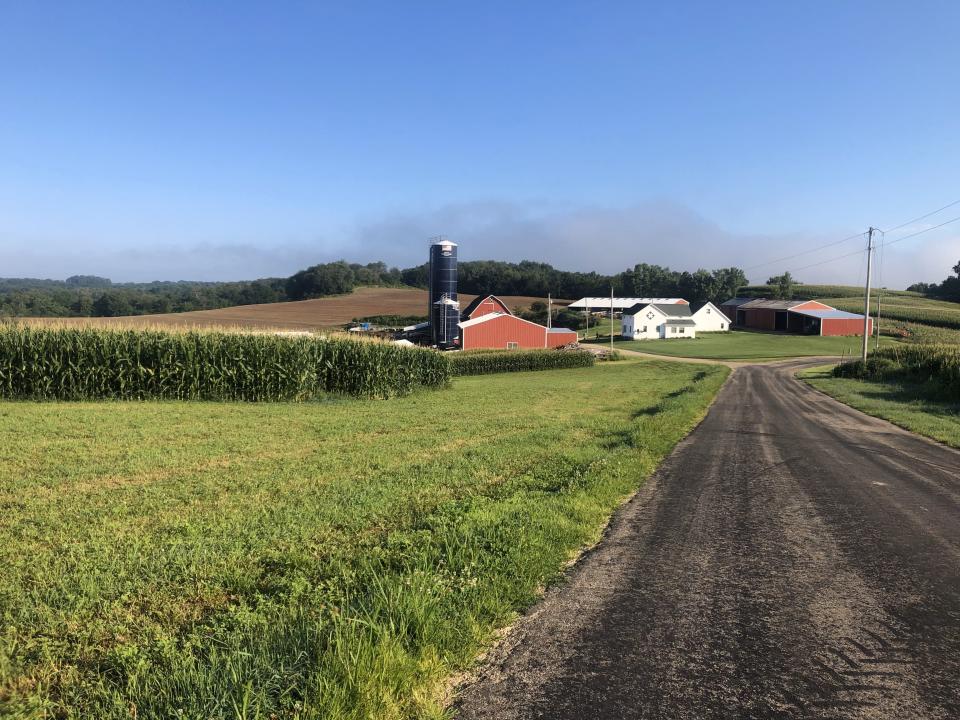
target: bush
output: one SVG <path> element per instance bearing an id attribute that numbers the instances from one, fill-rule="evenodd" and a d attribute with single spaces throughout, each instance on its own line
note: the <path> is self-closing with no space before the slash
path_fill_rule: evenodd
<path id="1" fill-rule="evenodd" d="M 584 367 L 593 366 L 595 357 L 590 352 L 546 350 L 516 351 L 469 351 L 450 354 L 451 373 L 455 376 L 477 375 L 505 372 L 532 371 Z"/>
<path id="2" fill-rule="evenodd" d="M 893 346 L 879 349 L 870 355 L 865 363 L 861 360 L 838 365 L 833 372 L 836 377 L 852 377 L 874 380 L 904 380 L 930 384 L 942 400 L 960 400 L 960 345 L 913 344 Z"/>
<path id="3" fill-rule="evenodd" d="M 36 328 L 14 324 L 0 329 L 0 397 L 11 399 L 60 400 L 116 399 L 121 400 L 161 399 L 255 401 L 307 401 L 331 393 L 380 398 L 406 394 L 422 387 L 441 387 L 449 382 L 450 366 L 446 357 L 433 350 L 406 348 L 383 342 L 202 331 L 178 332 L 81 328 Z"/>

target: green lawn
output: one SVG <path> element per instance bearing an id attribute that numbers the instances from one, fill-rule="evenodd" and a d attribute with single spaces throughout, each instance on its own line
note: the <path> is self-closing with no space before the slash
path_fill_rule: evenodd
<path id="1" fill-rule="evenodd" d="M 444 715 L 446 681 L 468 665 L 496 627 L 509 623 L 585 544 L 595 541 L 610 514 L 700 418 L 728 372 L 725 368 L 630 360 L 581 369 L 460 378 L 448 389 L 389 401 L 346 400 L 311 404 L 137 403 L 0 403 L 0 716 L 18 718 L 426 718 Z"/>
<path id="2" fill-rule="evenodd" d="M 812 356 L 834 356 L 859 354 L 862 342 L 860 337 L 826 337 L 739 331 L 704 333 L 693 339 L 672 339 L 637 341 L 615 339 L 614 347 L 667 356 L 727 360 L 760 360 Z M 881 344 L 895 342 L 888 338 L 881 338 Z M 871 349 L 875 341 L 871 340 Z"/>
<path id="3" fill-rule="evenodd" d="M 960 404 L 933 401 L 920 387 L 904 384 L 892 384 L 847 378 L 834 378 L 831 372 L 833 365 L 804 371 L 797 375 L 809 384 L 848 405 L 876 417 L 882 418 L 902 427 L 960 449 Z"/>

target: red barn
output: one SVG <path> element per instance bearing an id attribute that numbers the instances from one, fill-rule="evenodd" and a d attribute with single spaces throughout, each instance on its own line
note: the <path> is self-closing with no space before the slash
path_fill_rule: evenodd
<path id="1" fill-rule="evenodd" d="M 486 349 L 532 349 L 555 348 L 576 342 L 578 338 L 576 332 L 563 328 L 549 328 L 534 322 L 520 318 L 512 314 L 505 304 L 493 295 L 477 297 L 463 312 L 460 324 L 460 346 L 461 350 Z"/>
<path id="2" fill-rule="evenodd" d="M 493 295 L 483 295 L 475 298 L 461 313 L 461 320 L 469 320 L 483 315 L 498 312 L 496 313 L 512 314 L 509 308 L 500 299 Z"/>

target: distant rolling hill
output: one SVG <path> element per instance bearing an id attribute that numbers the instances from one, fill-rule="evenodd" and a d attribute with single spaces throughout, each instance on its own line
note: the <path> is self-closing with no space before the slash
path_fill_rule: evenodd
<path id="1" fill-rule="evenodd" d="M 111 318 L 54 318 L 32 319 L 32 322 L 64 323 L 104 326 L 132 326 L 157 325 L 179 327 L 230 327 L 311 330 L 341 326 L 356 318 L 385 315 L 412 316 L 427 316 L 427 291 L 409 288 L 362 287 L 349 294 L 301 301 L 237 306 L 213 310 Z M 511 308 L 526 308 L 536 301 L 546 299 L 526 296 L 498 296 Z M 461 294 L 459 298 L 462 308 L 477 296 Z M 570 301 L 558 301 L 559 305 Z"/>

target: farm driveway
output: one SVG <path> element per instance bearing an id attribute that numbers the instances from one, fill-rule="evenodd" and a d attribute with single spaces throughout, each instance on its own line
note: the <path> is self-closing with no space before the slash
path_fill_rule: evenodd
<path id="1" fill-rule="evenodd" d="M 493 650 L 471 684 L 461 687 L 455 710 L 458 718 L 960 718 L 960 454 L 841 405 L 791 377 L 796 368 L 817 363 L 810 360 L 737 368 L 705 419 L 634 498 L 617 513 L 603 541 L 574 567 L 566 583 L 557 587 Z"/>

